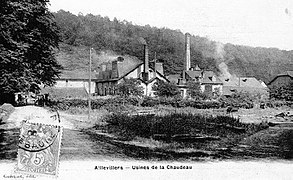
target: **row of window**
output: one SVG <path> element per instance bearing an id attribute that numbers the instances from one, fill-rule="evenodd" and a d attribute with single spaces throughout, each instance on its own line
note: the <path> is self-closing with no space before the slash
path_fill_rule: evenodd
<path id="1" fill-rule="evenodd" d="M 102 88 L 98 88 L 97 91 L 97 95 L 105 96 L 108 95 L 115 95 L 116 93 L 116 89 L 113 87 L 106 87 Z"/>

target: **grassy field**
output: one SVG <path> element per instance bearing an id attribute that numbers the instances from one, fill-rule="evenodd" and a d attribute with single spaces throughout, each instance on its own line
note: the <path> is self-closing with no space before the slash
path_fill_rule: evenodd
<path id="1" fill-rule="evenodd" d="M 124 159 L 169 160 L 184 161 L 189 160 L 193 161 L 214 159 L 219 160 L 231 159 L 235 160 L 252 159 L 263 159 L 278 160 L 282 159 L 293 160 L 293 132 L 292 127 L 268 127 L 266 122 L 279 121 L 285 121 L 284 118 L 275 117 L 276 114 L 292 110 L 287 107 L 260 109 L 256 108 L 252 109 L 239 109 L 239 111 L 232 114 L 226 114 L 225 109 L 211 109 L 175 108 L 168 106 L 159 106 L 155 108 L 148 108 L 156 114 L 140 115 L 133 113 L 145 108 L 137 107 L 114 107 L 95 109 L 92 111 L 90 119 L 88 119 L 88 109 L 78 107 L 70 108 L 65 111 L 59 111 L 62 123 L 67 130 L 64 135 L 63 144 L 64 142 L 63 157 L 68 158 L 72 157 L 79 158 L 100 158 L 106 156 L 110 158 L 122 157 Z M 16 159 L 17 140 L 19 135 L 19 130 L 15 129 L 3 129 L 0 133 L 0 159 Z M 81 144 L 82 148 L 76 144 Z M 17 107 L 20 109 L 26 107 Z M 1 125 L 4 128 L 8 126 Z"/>
<path id="2" fill-rule="evenodd" d="M 188 107 L 180 108 L 176 108 L 169 106 L 161 106 L 149 107 L 148 109 L 154 112 L 154 115 L 136 116 L 135 112 L 146 108 L 142 107 L 132 106 L 122 106 L 104 107 L 92 110 L 91 124 L 94 126 L 83 130 L 93 141 L 109 143 L 122 149 L 130 156 L 136 158 L 163 160 L 174 160 L 227 159 L 284 159 L 292 159 L 293 143 L 293 131 L 290 129 L 276 129 L 266 128 L 267 122 L 285 121 L 284 118 L 275 117 L 278 113 L 292 111 L 290 107 L 282 106 L 283 107 L 260 109 L 261 108 L 241 109 L 231 114 L 226 114 L 226 108 L 214 109 L 199 109 Z M 197 140 L 193 141 L 181 141 L 173 140 L 176 134 L 181 134 L 206 137 L 218 137 L 218 138 L 201 141 Z M 80 115 L 87 117 L 88 109 L 79 107 L 73 107 L 61 112 L 76 117 Z M 237 133 L 233 132 L 230 128 L 215 125 L 212 123 L 231 125 L 240 128 L 244 128 L 245 132 Z M 171 140 L 156 138 L 153 134 L 167 134 Z M 156 116 L 166 118 L 153 119 Z M 133 115 L 134 119 L 128 116 L 129 113 Z M 222 117 L 221 121 L 216 117 Z M 117 116 L 113 118 L 115 112 Z M 112 115 L 112 119 L 108 120 Z"/>
<path id="3" fill-rule="evenodd" d="M 156 108 L 156 115 L 136 116 L 134 118 L 122 115 L 114 116 L 110 120 L 107 115 L 100 119 L 104 124 L 100 124 L 91 129 L 91 132 L 98 133 L 102 131 L 110 134 L 115 137 L 115 141 L 121 141 L 121 143 L 141 148 L 146 148 L 146 151 L 153 151 L 158 153 L 167 154 L 165 158 L 174 160 L 185 159 L 193 160 L 206 159 L 273 159 L 293 159 L 293 129 L 272 129 L 267 126 L 267 122 L 278 121 L 283 121 L 285 119 L 274 117 L 281 112 L 290 111 L 289 107 L 270 108 L 262 109 L 257 108 L 249 109 L 239 109 L 239 111 L 228 115 L 224 109 L 206 109 L 202 110 L 187 107 L 185 108 L 175 108 L 167 106 L 160 106 Z M 197 140 L 180 141 L 169 139 L 158 139 L 154 138 L 153 134 L 169 134 L 168 137 L 174 137 L 178 134 L 184 134 L 195 135 L 205 137 L 219 137 L 219 139 Z M 245 131 L 235 132 L 229 128 L 215 125 L 212 123 L 229 125 L 245 129 Z M 154 155 L 149 155 L 146 159 L 152 159 Z M 156 116 L 162 118 L 154 118 Z"/>

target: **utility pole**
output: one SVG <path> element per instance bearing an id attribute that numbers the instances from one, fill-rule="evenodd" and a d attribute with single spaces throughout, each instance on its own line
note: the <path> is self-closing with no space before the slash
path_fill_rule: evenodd
<path id="1" fill-rule="evenodd" d="M 153 65 L 154 71 L 154 76 L 156 79 L 156 73 L 157 75 L 156 70 L 157 72 L 156 66 L 157 56 L 155 51 L 154 63 L 154 67 Z"/>
<path id="2" fill-rule="evenodd" d="M 88 120 L 90 121 L 91 106 L 91 68 L 92 70 L 91 65 L 92 67 L 91 63 L 92 64 L 91 60 L 92 56 L 91 58 L 91 52 L 92 48 L 90 48 L 90 52 L 89 65 L 89 85 L 88 100 Z"/>

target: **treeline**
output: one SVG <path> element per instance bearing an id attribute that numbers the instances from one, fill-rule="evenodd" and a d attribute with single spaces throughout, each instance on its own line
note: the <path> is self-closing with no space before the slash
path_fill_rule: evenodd
<path id="1" fill-rule="evenodd" d="M 150 59 L 154 58 L 155 52 L 158 60 L 164 62 L 165 75 L 171 74 L 180 73 L 184 66 L 184 34 L 178 30 L 173 30 L 166 28 L 160 28 L 152 27 L 148 25 L 144 26 L 135 25 L 127 21 L 120 21 L 115 18 L 111 20 L 107 17 L 89 14 L 85 15 L 81 14 L 75 15 L 60 9 L 57 13 L 54 13 L 57 24 L 58 24 L 63 42 L 57 59 L 65 66 L 65 69 L 74 69 L 73 65 L 77 66 L 81 68 L 87 67 L 79 64 L 86 62 L 81 58 L 87 58 L 80 55 L 84 53 L 85 47 L 92 47 L 97 51 L 106 51 L 110 50 L 120 55 L 128 54 L 143 59 L 143 47 L 139 39 L 144 38 L 149 45 Z M 274 75 L 286 70 L 293 69 L 293 51 L 282 51 L 277 49 L 257 48 L 227 44 L 224 45 L 199 36 L 191 36 L 191 63 L 193 67 L 196 64 L 205 69 L 211 69 L 220 74 L 219 63 L 224 61 L 228 65 L 230 73 L 243 76 L 253 76 L 266 82 L 270 81 Z"/>

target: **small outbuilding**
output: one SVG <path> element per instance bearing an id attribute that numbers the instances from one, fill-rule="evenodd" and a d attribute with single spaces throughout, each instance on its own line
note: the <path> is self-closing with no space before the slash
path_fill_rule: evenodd
<path id="1" fill-rule="evenodd" d="M 284 72 L 280 74 L 279 74 L 275 77 L 268 83 L 268 87 L 270 88 L 277 87 L 286 86 L 292 83 L 293 83 L 293 71 L 286 71 Z"/>

